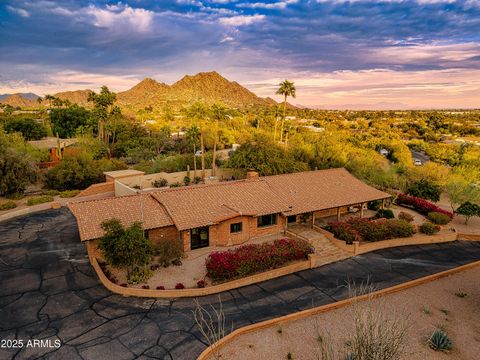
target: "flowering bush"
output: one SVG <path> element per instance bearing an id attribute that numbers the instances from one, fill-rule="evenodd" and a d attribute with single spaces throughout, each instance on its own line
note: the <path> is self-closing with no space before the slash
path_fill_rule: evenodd
<path id="1" fill-rule="evenodd" d="M 422 214 L 427 215 L 431 212 L 435 212 L 447 215 L 451 220 L 453 217 L 453 213 L 443 209 L 432 203 L 423 199 L 408 195 L 404 194 L 400 194 L 396 200 L 397 204 L 402 205 L 410 206 Z"/>
<path id="2" fill-rule="evenodd" d="M 178 283 L 175 285 L 175 289 L 184 289 L 185 287 L 183 283 Z"/>
<path id="3" fill-rule="evenodd" d="M 206 284 L 207 283 L 203 280 L 199 280 L 197 283 L 197 287 L 200 288 L 205 288 Z"/>
<path id="4" fill-rule="evenodd" d="M 142 289 L 150 289 L 149 285 L 142 285 Z"/>
<path id="5" fill-rule="evenodd" d="M 307 241 L 284 238 L 270 243 L 245 245 L 235 249 L 219 252 L 214 252 L 209 255 L 206 260 L 207 273 L 210 278 L 216 281 L 227 280 L 242 277 L 259 272 L 279 267 L 290 261 L 304 259 L 308 258 L 308 254 L 313 253 L 314 249 Z"/>
<path id="6" fill-rule="evenodd" d="M 351 218 L 344 222 L 335 222 L 329 224 L 328 228 L 334 235 L 336 237 L 349 243 L 351 243 L 350 239 L 369 241 L 378 241 L 395 238 L 412 236 L 415 232 L 414 226 L 405 220 L 387 219 L 370 220 L 363 218 Z"/>
<path id="7" fill-rule="evenodd" d="M 165 287 L 161 285 L 159 286 L 158 287 L 157 285 L 156 290 L 165 290 Z"/>

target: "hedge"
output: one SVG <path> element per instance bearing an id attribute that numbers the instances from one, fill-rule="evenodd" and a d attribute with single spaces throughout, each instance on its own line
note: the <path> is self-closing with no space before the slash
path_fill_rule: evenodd
<path id="1" fill-rule="evenodd" d="M 33 197 L 27 200 L 27 205 L 29 206 L 36 205 L 40 204 L 54 201 L 54 199 L 52 196 L 48 195 L 43 195 L 41 196 Z"/>
<path id="2" fill-rule="evenodd" d="M 426 200 L 412 196 L 404 194 L 400 194 L 396 201 L 398 205 L 404 205 L 412 207 L 419 212 L 426 215 L 431 212 L 435 212 L 447 215 L 451 220 L 453 217 L 453 213 L 443 209 L 432 203 Z"/>
<path id="3" fill-rule="evenodd" d="M 307 259 L 309 254 L 314 252 L 313 248 L 306 240 L 295 240 L 286 238 L 282 238 L 271 243 L 245 245 L 231 250 L 210 253 L 206 260 L 207 275 L 214 281 L 221 281 L 244 277 L 259 272 L 280 267 L 289 261 Z"/>
<path id="4" fill-rule="evenodd" d="M 411 237 L 415 232 L 414 226 L 407 221 L 403 220 L 389 219 L 370 220 L 363 218 L 352 218 L 344 222 L 333 222 L 328 225 L 327 229 L 333 233 L 336 238 L 344 240 L 349 244 L 354 240 L 371 242 L 404 237 Z"/>

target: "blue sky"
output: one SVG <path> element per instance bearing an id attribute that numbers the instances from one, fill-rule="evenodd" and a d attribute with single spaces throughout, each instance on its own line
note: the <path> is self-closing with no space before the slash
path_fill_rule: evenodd
<path id="1" fill-rule="evenodd" d="M 146 76 L 171 84 L 186 74 L 216 70 L 231 80 L 235 80 L 262 96 L 272 96 L 276 84 L 282 79 L 287 78 L 296 82 L 298 97 L 293 103 L 308 105 L 339 106 L 345 104 L 401 104 L 412 107 L 480 107 L 480 0 L 357 0 L 353 1 L 335 0 L 186 0 L 168 1 L 134 0 L 121 2 L 72 0 L 2 0 L 0 6 L 0 93 L 28 91 L 44 94 L 58 91 L 89 88 L 94 90 L 104 83 L 116 91 L 126 90 Z"/>

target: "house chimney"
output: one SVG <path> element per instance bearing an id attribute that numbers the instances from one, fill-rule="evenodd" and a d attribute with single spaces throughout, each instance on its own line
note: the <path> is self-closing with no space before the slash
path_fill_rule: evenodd
<path id="1" fill-rule="evenodd" d="M 252 179 L 259 178 L 259 175 L 257 171 L 253 169 L 249 169 L 247 172 L 247 174 L 246 178 L 248 179 Z"/>

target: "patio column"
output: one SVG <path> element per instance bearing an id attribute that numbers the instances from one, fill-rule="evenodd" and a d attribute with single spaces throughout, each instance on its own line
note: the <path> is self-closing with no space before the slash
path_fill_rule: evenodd
<path id="1" fill-rule="evenodd" d="M 312 228 L 314 228 L 315 222 L 315 212 L 313 212 L 312 215 Z"/>
<path id="2" fill-rule="evenodd" d="M 366 203 L 361 203 L 360 206 L 361 206 L 360 209 L 360 218 L 363 218 L 364 214 L 364 204 Z"/>
<path id="3" fill-rule="evenodd" d="M 337 221 L 340 221 L 340 207 L 338 207 L 337 210 Z"/>
<path id="4" fill-rule="evenodd" d="M 385 199 L 382 199 L 381 209 L 384 209 L 385 207 Z"/>

